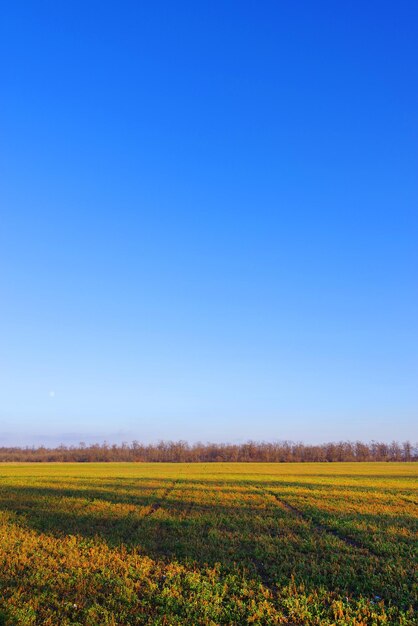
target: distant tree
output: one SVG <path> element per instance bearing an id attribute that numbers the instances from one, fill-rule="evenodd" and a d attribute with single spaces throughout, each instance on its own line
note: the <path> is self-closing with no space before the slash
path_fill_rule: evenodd
<path id="1" fill-rule="evenodd" d="M 37 447 L 0 447 L 0 461 L 5 462 L 31 461 L 36 462 L 98 462 L 121 461 L 155 462 L 301 462 L 382 461 L 418 461 L 418 445 L 407 441 L 401 444 L 395 441 L 388 443 L 374 441 L 370 443 L 356 442 L 343 442 L 314 445 L 286 441 L 280 442 L 261 442 L 251 441 L 241 444 L 232 444 L 198 443 L 191 445 L 184 441 L 161 441 L 156 444 L 146 445 L 134 440 L 131 444 L 125 442 L 120 445 L 107 443 L 86 445 L 82 443 L 77 446 L 66 446 L 62 444 L 55 448 Z"/>

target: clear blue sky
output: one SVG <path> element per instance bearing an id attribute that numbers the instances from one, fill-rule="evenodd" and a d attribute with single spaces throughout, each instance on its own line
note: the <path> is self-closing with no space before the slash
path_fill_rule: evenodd
<path id="1" fill-rule="evenodd" d="M 4 2 L 0 18 L 1 77 L 0 88 L 0 444 L 175 439 L 225 441 L 289 439 L 311 442 L 345 439 L 415 439 L 418 409 L 418 3 L 410 2 L 94 2 L 39 2 Z"/>

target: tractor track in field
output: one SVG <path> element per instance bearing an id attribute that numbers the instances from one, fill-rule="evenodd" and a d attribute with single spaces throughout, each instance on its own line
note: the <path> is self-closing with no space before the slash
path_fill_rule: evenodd
<path id="1" fill-rule="evenodd" d="M 176 479 L 166 488 L 159 499 L 155 502 L 151 504 L 149 510 L 143 515 L 141 519 L 145 519 L 148 518 L 161 508 L 168 497 L 176 487 L 179 481 Z"/>
<path id="2" fill-rule="evenodd" d="M 278 503 L 286 510 L 299 519 L 304 521 L 310 525 L 317 533 L 325 535 L 328 534 L 338 539 L 347 546 L 368 554 L 377 558 L 381 558 L 381 555 L 379 555 L 370 548 L 359 541 L 348 536 L 342 532 L 322 522 L 317 521 L 308 515 L 273 492 L 266 490 L 262 490 L 263 493 L 273 496 Z"/>

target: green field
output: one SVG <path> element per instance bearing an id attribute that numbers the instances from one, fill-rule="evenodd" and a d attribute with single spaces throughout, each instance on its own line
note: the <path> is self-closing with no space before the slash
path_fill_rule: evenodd
<path id="1" fill-rule="evenodd" d="M 108 464 L 0 464 L 0 624 L 28 625 L 239 624 L 303 624 L 334 625 L 416 624 L 417 496 L 418 464 L 403 463 L 277 464 Z"/>

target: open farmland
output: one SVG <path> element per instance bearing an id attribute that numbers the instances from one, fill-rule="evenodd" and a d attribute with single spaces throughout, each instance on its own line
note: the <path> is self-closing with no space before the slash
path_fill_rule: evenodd
<path id="1" fill-rule="evenodd" d="M 388 624 L 415 624 L 417 541 L 417 490 L 418 464 L 405 463 L 275 464 L 67 464 L 1 464 L 0 472 L 0 624 L 20 625 L 241 624 L 371 625 Z"/>

